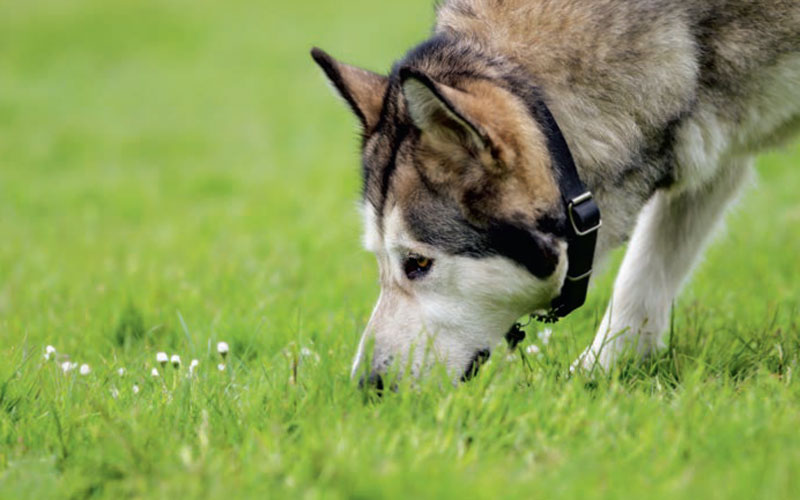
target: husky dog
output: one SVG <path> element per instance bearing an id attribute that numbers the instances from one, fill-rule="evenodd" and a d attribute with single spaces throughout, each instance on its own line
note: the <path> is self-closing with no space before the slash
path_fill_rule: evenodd
<path id="1" fill-rule="evenodd" d="M 546 310 L 563 291 L 570 266 L 570 208 L 564 204 L 558 162 L 550 138 L 563 136 L 582 180 L 604 216 L 593 259 L 597 265 L 610 250 L 630 241 L 610 302 L 593 344 L 577 359 L 575 367 L 610 367 L 627 348 L 644 358 L 662 347 L 671 304 L 731 201 L 751 176 L 754 154 L 791 138 L 800 126 L 800 1 L 788 0 L 446 0 L 437 7 L 437 22 L 431 38 L 411 50 L 384 76 L 339 62 L 317 48 L 311 54 L 362 124 L 364 243 L 379 261 L 381 292 L 355 357 L 354 374 L 365 357 L 365 345 L 374 346 L 369 369 L 375 379 L 396 363 L 419 376 L 437 360 L 457 379 L 499 343 L 516 320 L 531 311 Z M 535 110 L 547 108 L 555 121 L 542 120 Z"/>

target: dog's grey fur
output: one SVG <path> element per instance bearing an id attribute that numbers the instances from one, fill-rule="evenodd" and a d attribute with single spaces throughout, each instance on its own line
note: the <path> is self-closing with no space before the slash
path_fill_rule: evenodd
<path id="1" fill-rule="evenodd" d="M 542 131 L 525 106 L 538 97 L 545 101 L 560 125 L 585 183 L 594 193 L 604 217 L 596 260 L 634 236 L 618 278 L 613 299 L 594 344 L 578 359 L 581 366 L 609 366 L 626 346 L 635 345 L 643 356 L 659 347 L 670 305 L 719 217 L 748 175 L 754 153 L 792 137 L 800 125 L 800 1 L 781 0 L 448 0 L 439 5 L 433 37 L 408 53 L 386 77 L 345 65 L 318 51 L 313 55 L 362 122 L 365 208 L 372 245 L 381 265 L 382 297 L 364 336 L 375 336 L 375 369 L 381 369 L 392 359 L 406 357 L 415 343 L 432 342 L 435 354 L 458 375 L 479 350 L 493 347 L 516 315 L 546 306 L 558 292 L 565 268 L 564 213 Z M 450 276 L 414 284 L 395 272 L 404 254 L 430 252 L 463 275 L 469 266 L 482 290 L 467 291 Z M 497 284 L 481 266 L 491 261 Z M 466 303 L 480 314 L 456 307 L 454 300 Z M 426 364 L 415 354 L 415 370 Z M 447 312 L 431 311 L 434 303 Z"/>

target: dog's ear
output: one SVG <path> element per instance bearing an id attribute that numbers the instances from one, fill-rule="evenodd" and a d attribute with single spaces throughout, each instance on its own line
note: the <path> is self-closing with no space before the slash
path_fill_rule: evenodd
<path id="1" fill-rule="evenodd" d="M 492 103 L 491 97 L 486 95 L 476 95 L 437 82 L 418 70 L 403 67 L 400 71 L 402 91 L 405 98 L 408 113 L 415 126 L 421 130 L 435 148 L 446 151 L 455 146 L 464 149 L 491 171 L 498 172 L 503 171 L 510 160 L 509 156 L 511 152 L 498 137 L 497 130 L 493 130 L 496 111 L 491 109 Z"/>
<path id="2" fill-rule="evenodd" d="M 388 78 L 366 70 L 337 61 L 319 48 L 314 48 L 311 52 L 312 58 L 322 69 L 338 93 L 346 102 L 359 119 L 365 132 L 374 128 L 378 121 L 383 103 L 384 95 L 388 86 Z"/>

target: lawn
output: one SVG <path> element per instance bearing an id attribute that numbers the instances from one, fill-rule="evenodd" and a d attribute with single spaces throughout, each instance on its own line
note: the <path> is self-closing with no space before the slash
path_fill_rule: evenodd
<path id="1" fill-rule="evenodd" d="M 307 54 L 312 44 L 377 71 L 427 35 L 434 15 L 429 0 L 399 2 L 343 1 L 40 0 L 0 4 L 0 498 L 244 497 L 649 498 L 798 498 L 800 485 L 800 149 L 796 145 L 760 159 L 758 186 L 748 190 L 675 308 L 669 351 L 646 365 L 626 363 L 607 377 L 568 376 L 568 365 L 589 342 L 608 295 L 619 252 L 593 290 L 587 307 L 540 339 L 533 324 L 524 347 L 538 345 L 540 355 L 496 355 L 476 380 L 456 388 L 435 379 L 376 401 L 348 380 L 349 363 L 378 291 L 375 261 L 360 246 L 358 142 L 354 119 L 332 95 Z M 159 351 L 182 356 L 181 368 L 156 363 Z M 89 373 L 61 370 L 65 361 L 88 365 Z M 220 340 L 231 346 L 224 361 L 216 350 Z M 58 349 L 53 360 L 42 357 L 47 344 Z M 190 360 L 200 362 L 189 376 Z"/>

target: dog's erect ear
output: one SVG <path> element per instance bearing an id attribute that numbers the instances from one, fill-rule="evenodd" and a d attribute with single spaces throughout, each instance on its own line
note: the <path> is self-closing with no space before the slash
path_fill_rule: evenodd
<path id="1" fill-rule="evenodd" d="M 505 123 L 509 117 L 502 117 L 502 103 L 498 97 L 498 89 L 487 88 L 487 84 L 472 83 L 467 90 L 457 89 L 437 82 L 418 70 L 410 68 L 401 68 L 400 78 L 409 116 L 413 122 L 430 140 L 430 144 L 443 152 L 449 152 L 453 146 L 466 150 L 471 156 L 480 161 L 489 173 L 503 173 L 514 159 L 515 153 L 501 137 L 511 135 L 503 132 L 513 123 Z"/>
<path id="2" fill-rule="evenodd" d="M 477 151 L 483 150 L 488 146 L 489 139 L 479 125 L 470 118 L 464 109 L 468 95 L 453 88 L 435 82 L 429 77 L 423 73 L 410 68 L 401 68 L 400 73 L 401 84 L 409 115 L 414 123 L 420 130 L 429 134 L 440 140 L 451 141 L 457 141 L 472 150 Z"/>
<path id="3" fill-rule="evenodd" d="M 360 120 L 365 131 L 369 131 L 377 124 L 383 104 L 384 95 L 388 86 L 388 78 L 360 68 L 339 62 L 320 49 L 314 48 L 311 52 L 312 57 L 325 73 L 327 77 L 338 93 L 347 103 Z"/>

